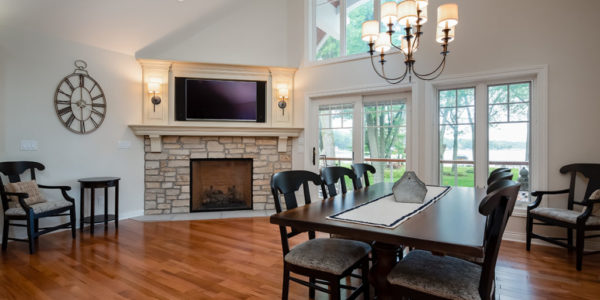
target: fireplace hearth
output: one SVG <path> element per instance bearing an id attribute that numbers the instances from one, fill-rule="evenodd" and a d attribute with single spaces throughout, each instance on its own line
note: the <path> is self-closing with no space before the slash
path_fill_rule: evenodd
<path id="1" fill-rule="evenodd" d="M 191 175 L 190 178 L 190 188 L 191 192 L 190 207 L 191 212 L 253 209 L 253 205 L 252 196 L 253 160 L 242 158 L 226 158 L 222 159 L 194 159 L 190 160 Z"/>

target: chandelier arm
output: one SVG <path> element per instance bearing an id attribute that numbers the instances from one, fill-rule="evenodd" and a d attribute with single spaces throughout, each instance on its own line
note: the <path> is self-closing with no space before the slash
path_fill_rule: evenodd
<path id="1" fill-rule="evenodd" d="M 428 75 L 420 75 L 415 73 L 415 76 L 420 79 L 425 80 L 433 80 L 438 78 L 443 72 L 445 68 L 445 58 L 441 66 L 441 71 L 440 69 L 439 73 L 432 77 L 428 77 Z"/>
<path id="2" fill-rule="evenodd" d="M 396 84 L 401 82 L 404 80 L 408 73 L 409 68 L 405 64 L 405 69 L 404 73 L 400 77 L 394 78 L 390 78 L 384 77 L 385 81 L 391 84 Z M 385 77 L 385 71 L 383 65 L 382 66 L 382 72 Z"/>
<path id="3" fill-rule="evenodd" d="M 417 77 L 421 78 L 421 77 L 426 77 L 431 75 L 435 73 L 439 70 L 444 66 L 445 66 L 446 59 L 446 55 L 444 53 L 443 58 L 439 65 L 431 72 L 425 74 L 421 74 L 417 72 L 415 68 L 413 66 L 413 71 Z M 418 76 L 422 76 L 420 77 Z"/>
<path id="4" fill-rule="evenodd" d="M 382 73 L 379 72 L 376 67 L 373 59 L 373 55 L 371 55 L 371 62 L 373 69 L 377 75 L 383 79 L 384 79 L 389 82 L 390 81 L 395 81 L 397 80 L 402 81 L 405 77 L 408 70 L 409 69 L 405 67 L 405 71 L 404 74 L 398 77 L 394 78 L 390 78 L 385 75 L 384 68 L 382 64 Z"/>

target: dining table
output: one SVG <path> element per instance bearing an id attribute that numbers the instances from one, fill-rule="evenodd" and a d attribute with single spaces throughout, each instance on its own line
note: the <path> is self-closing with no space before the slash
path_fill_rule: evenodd
<path id="1" fill-rule="evenodd" d="M 485 189 L 466 187 L 452 187 L 445 195 L 423 210 L 409 218 L 394 228 L 387 228 L 332 219 L 327 217 L 340 213 L 385 196 L 392 194 L 393 183 L 382 182 L 357 190 L 338 195 L 275 214 L 270 217 L 270 223 L 293 228 L 299 231 L 313 231 L 341 235 L 346 238 L 371 242 L 374 261 L 369 273 L 369 281 L 374 288 L 378 299 L 390 299 L 397 298 L 391 295 L 387 276 L 401 256 L 403 248 L 428 250 L 440 255 L 456 255 L 462 257 L 484 258 L 483 240 L 486 218 L 478 212 L 480 202 L 485 196 Z"/>

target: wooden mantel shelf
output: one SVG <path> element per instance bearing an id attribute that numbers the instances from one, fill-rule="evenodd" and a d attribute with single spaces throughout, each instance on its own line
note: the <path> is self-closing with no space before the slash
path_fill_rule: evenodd
<path id="1" fill-rule="evenodd" d="M 305 129 L 301 128 L 281 127 L 242 127 L 238 126 L 232 127 L 230 126 L 224 127 L 191 125 L 187 126 L 175 125 L 129 125 L 135 135 L 142 136 L 149 136 L 151 143 L 151 152 L 162 152 L 162 136 L 233 136 L 238 137 L 242 136 L 251 137 L 278 137 L 278 152 L 285 152 L 287 147 L 287 139 L 290 137 L 298 137 L 300 133 Z"/>

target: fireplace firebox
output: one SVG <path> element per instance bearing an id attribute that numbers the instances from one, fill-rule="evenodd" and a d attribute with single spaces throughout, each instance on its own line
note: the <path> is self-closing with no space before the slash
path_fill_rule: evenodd
<path id="1" fill-rule="evenodd" d="M 192 159 L 190 162 L 191 173 L 190 180 L 190 190 L 191 194 L 190 203 L 190 212 L 212 211 L 235 210 L 249 210 L 253 209 L 252 193 L 253 191 L 252 183 L 253 175 L 253 159 L 229 158 L 227 159 Z"/>

